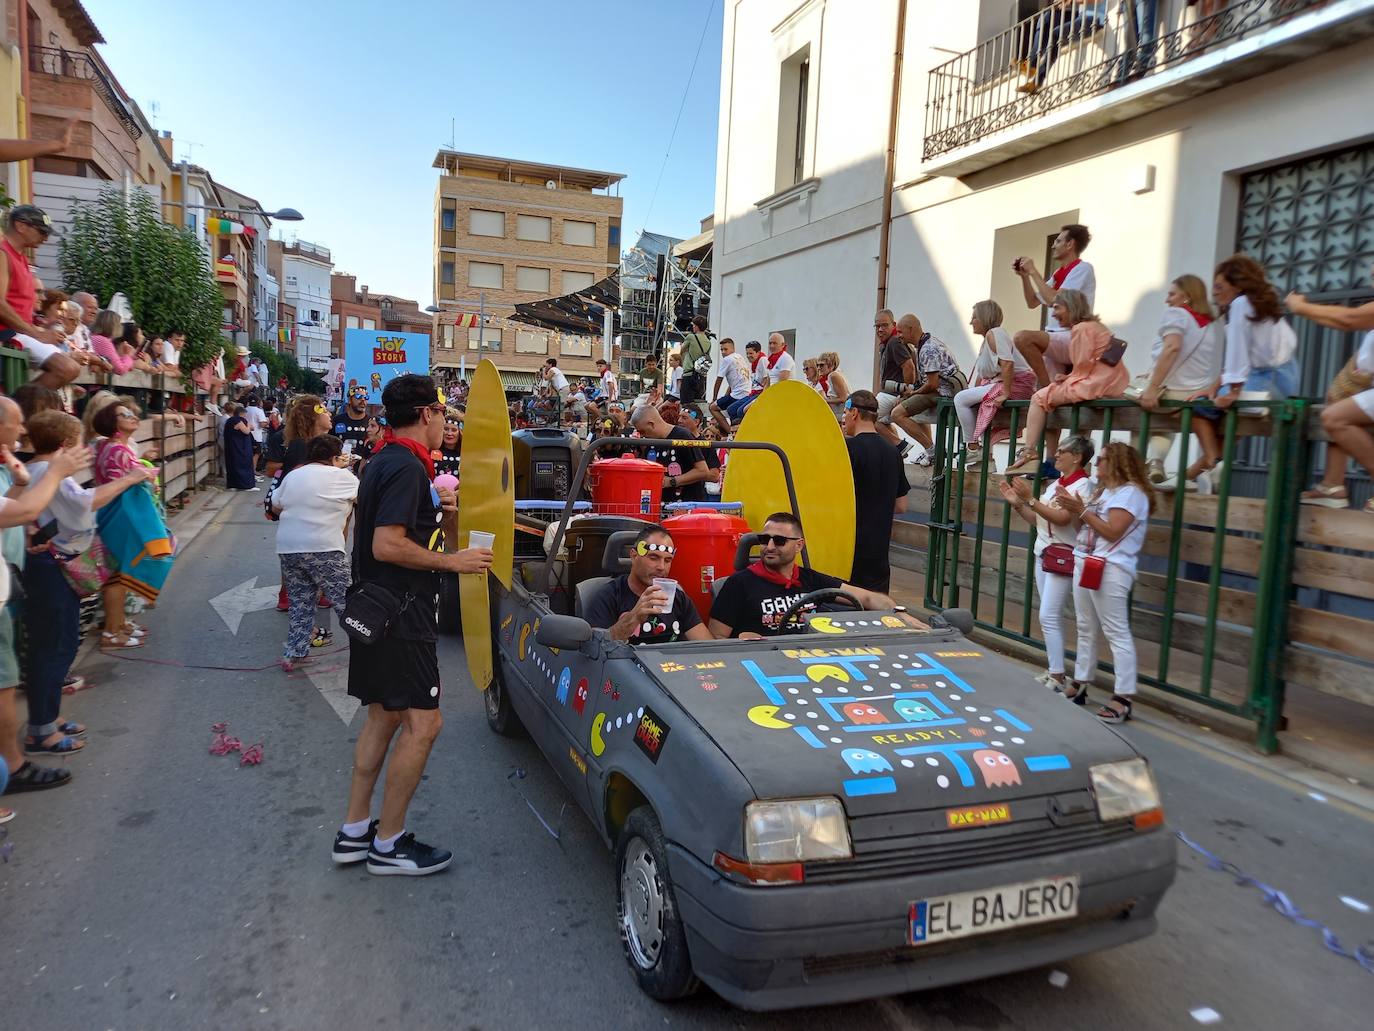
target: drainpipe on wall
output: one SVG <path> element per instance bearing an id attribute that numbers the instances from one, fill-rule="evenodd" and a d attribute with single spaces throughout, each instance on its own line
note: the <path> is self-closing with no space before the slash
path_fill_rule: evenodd
<path id="1" fill-rule="evenodd" d="M 904 50 L 904 38 L 907 0 L 898 0 L 891 94 L 885 160 L 883 197 L 878 262 L 877 302 L 875 310 L 887 308 L 887 288 L 893 187 L 895 178 L 895 151 L 898 127 Z M 876 389 L 879 372 L 875 353 L 872 381 Z"/>

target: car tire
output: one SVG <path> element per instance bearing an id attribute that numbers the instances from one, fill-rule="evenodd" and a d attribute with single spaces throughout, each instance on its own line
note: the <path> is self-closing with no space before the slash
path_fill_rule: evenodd
<path id="1" fill-rule="evenodd" d="M 494 658 L 492 681 L 483 693 L 484 709 L 489 727 L 497 734 L 504 737 L 527 737 L 527 732 L 511 704 L 502 665 L 502 659 L 498 651 Z"/>
<path id="2" fill-rule="evenodd" d="M 447 636 L 461 634 L 461 609 L 459 575 L 451 573 L 442 573 L 439 578 L 439 586 L 436 617 L 438 632 Z"/>
<path id="3" fill-rule="evenodd" d="M 617 899 L 617 921 L 626 958 L 641 990 L 656 1001 L 673 1001 L 694 993 L 700 983 L 693 971 L 686 938 L 668 868 L 666 847 L 660 824 L 651 807 L 642 805 L 630 814 L 618 838 L 616 853 Z"/>

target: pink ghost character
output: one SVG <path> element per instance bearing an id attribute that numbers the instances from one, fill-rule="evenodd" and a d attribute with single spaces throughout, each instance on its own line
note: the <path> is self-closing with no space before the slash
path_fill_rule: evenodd
<path id="1" fill-rule="evenodd" d="M 879 724 L 888 722 L 887 717 L 873 705 L 859 702 L 843 705 L 843 711 L 851 722 L 858 724 Z"/>
<path id="2" fill-rule="evenodd" d="M 1011 758 L 1004 753 L 994 749 L 981 749 L 973 752 L 972 757 L 973 762 L 982 775 L 986 787 L 997 786 L 1020 785 L 1021 781 L 1019 771 Z"/>

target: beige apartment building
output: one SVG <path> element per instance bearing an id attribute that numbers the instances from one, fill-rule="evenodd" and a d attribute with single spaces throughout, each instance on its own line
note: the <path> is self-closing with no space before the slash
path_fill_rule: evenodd
<path id="1" fill-rule="evenodd" d="M 509 390 L 527 389 L 549 356 L 571 375 L 595 376 L 595 359 L 601 355 L 600 336 L 549 331 L 507 320 L 517 305 L 585 290 L 617 270 L 619 260 L 622 200 L 615 192 L 622 174 L 465 153 L 443 148 L 433 162 L 441 172 L 436 188 L 434 218 L 434 295 L 440 311 L 433 321 L 432 365 L 439 368 L 473 367 L 480 357 L 492 357 Z M 464 325 L 463 315 L 476 316 L 481 312 L 488 318 L 484 328 Z"/>

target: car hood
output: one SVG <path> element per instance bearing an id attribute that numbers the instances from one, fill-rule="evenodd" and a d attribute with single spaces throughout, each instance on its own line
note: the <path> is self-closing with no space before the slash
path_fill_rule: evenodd
<path id="1" fill-rule="evenodd" d="M 742 772 L 759 798 L 835 795 L 842 798 L 850 815 L 982 804 L 1087 788 L 1089 765 L 1135 756 L 1130 746 L 1086 711 L 1037 684 L 1025 671 L 953 634 L 899 631 L 847 636 L 843 645 L 808 634 L 801 640 L 720 643 L 653 650 L 639 659 Z"/>

